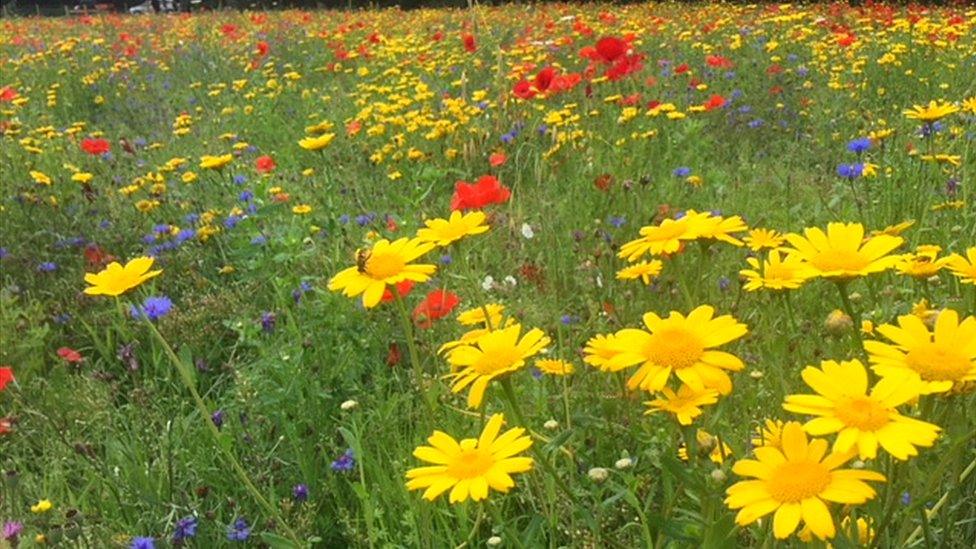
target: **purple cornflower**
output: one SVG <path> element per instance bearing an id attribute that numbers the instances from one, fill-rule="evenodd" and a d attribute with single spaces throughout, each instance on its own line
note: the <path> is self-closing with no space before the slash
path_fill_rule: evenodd
<path id="1" fill-rule="evenodd" d="M 251 239 L 251 244 L 257 246 L 261 246 L 267 243 L 267 238 L 264 234 L 259 234 Z"/>
<path id="2" fill-rule="evenodd" d="M 192 229 L 181 229 L 177 234 L 174 239 L 174 240 L 178 245 L 186 241 L 191 239 L 196 236 L 196 232 Z"/>
<path id="3" fill-rule="evenodd" d="M 150 537 L 134 537 L 131 542 L 130 547 L 132 549 L 155 549 L 155 542 L 154 538 Z"/>
<path id="4" fill-rule="evenodd" d="M 560 320 L 563 325 L 569 325 L 574 323 L 575 321 L 574 317 L 568 314 L 563 314 L 565 315 L 562 315 Z"/>
<path id="5" fill-rule="evenodd" d="M 147 318 L 151 321 L 155 321 L 167 315 L 171 310 L 173 306 L 172 302 L 167 296 L 149 296 L 141 306 L 133 305 L 130 309 L 130 316 L 135 319 Z"/>
<path id="6" fill-rule="evenodd" d="M 731 285 L 731 280 L 725 276 L 721 276 L 718 281 L 718 285 L 719 289 L 723 292 L 728 291 Z"/>
<path id="7" fill-rule="evenodd" d="M 230 541 L 245 541 L 250 537 L 251 529 L 243 517 L 238 517 L 233 524 L 228 526 L 227 531 L 227 539 Z"/>
<path id="8" fill-rule="evenodd" d="M 755 129 L 761 127 L 765 124 L 764 120 L 760 119 L 754 119 L 747 123 L 747 126 L 752 129 Z"/>
<path id="9" fill-rule="evenodd" d="M 608 220 L 609 224 L 616 228 L 621 228 L 626 222 L 625 217 L 621 216 L 610 216 Z"/>
<path id="10" fill-rule="evenodd" d="M 691 174 L 692 171 L 691 168 L 685 167 L 678 167 L 672 171 L 672 175 L 676 177 L 686 177 Z"/>
<path id="11" fill-rule="evenodd" d="M 298 502 L 305 502 L 308 498 L 308 486 L 302 483 L 294 486 L 292 491 L 293 499 Z"/>
<path id="12" fill-rule="evenodd" d="M 245 176 L 243 175 L 235 175 L 233 179 L 234 183 L 238 185 L 240 185 L 244 184 L 247 180 Z"/>
<path id="13" fill-rule="evenodd" d="M 222 427 L 224 420 L 224 413 L 221 409 L 216 411 L 211 414 L 211 419 L 214 425 L 219 429 Z"/>
<path id="14" fill-rule="evenodd" d="M 273 312 L 264 312 L 261 317 L 261 322 L 262 330 L 266 333 L 271 333 L 275 330 L 276 316 Z"/>
<path id="15" fill-rule="evenodd" d="M 860 155 L 862 153 L 870 149 L 872 144 L 870 138 L 865 137 L 861 137 L 850 141 L 847 145 L 847 150 Z"/>
<path id="16" fill-rule="evenodd" d="M 38 265 L 38 271 L 43 272 L 52 272 L 57 270 L 57 264 L 53 262 L 43 262 Z"/>
<path id="17" fill-rule="evenodd" d="M 840 164 L 837 168 L 836 172 L 838 176 L 851 180 L 861 176 L 864 168 L 863 164 L 859 163 L 853 164 Z"/>
<path id="18" fill-rule="evenodd" d="M 239 201 L 244 202 L 250 202 L 254 197 L 254 192 L 248 189 L 243 191 L 239 195 Z"/>
<path id="19" fill-rule="evenodd" d="M 21 522 L 13 521 L 9 521 L 4 524 L 2 532 L 2 539 L 13 542 L 15 542 L 17 538 L 23 529 L 23 525 Z"/>
<path id="20" fill-rule="evenodd" d="M 901 494 L 900 500 L 901 504 L 906 506 L 910 504 L 912 500 L 911 496 L 909 492 L 906 491 Z"/>
<path id="21" fill-rule="evenodd" d="M 189 538 L 195 537 L 198 524 L 197 523 L 197 518 L 193 516 L 187 516 L 177 521 L 172 538 L 173 542 L 179 542 Z"/>
<path id="22" fill-rule="evenodd" d="M 443 254 L 440 259 L 440 263 L 443 265 L 448 265 L 452 263 L 452 256 L 449 254 Z"/>
<path id="23" fill-rule="evenodd" d="M 342 455 L 331 463 L 332 470 L 337 472 L 342 471 L 351 471 L 355 466 L 355 460 L 353 450 L 350 448 L 345 451 Z"/>

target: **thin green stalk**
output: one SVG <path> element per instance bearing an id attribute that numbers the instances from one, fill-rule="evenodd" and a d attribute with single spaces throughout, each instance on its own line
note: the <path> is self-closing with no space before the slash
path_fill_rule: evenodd
<path id="1" fill-rule="evenodd" d="M 953 490 L 951 489 L 944 493 L 941 497 L 929 510 L 924 511 L 926 520 L 929 520 L 938 513 L 942 506 L 944 506 Z M 976 468 L 976 458 L 969 463 L 959 476 L 956 486 L 961 486 Z M 923 525 L 928 523 L 923 522 L 923 524 L 917 527 L 909 536 L 904 545 L 907 547 L 912 545 L 915 541 L 917 537 L 923 533 Z"/>
<path id="2" fill-rule="evenodd" d="M 407 344 L 411 363 L 417 389 L 421 394 L 431 417 L 433 417 L 434 408 L 427 391 L 424 386 L 423 378 L 423 374 L 413 332 L 413 325 L 403 300 L 398 291 L 394 288 L 391 293 L 395 296 L 395 299 L 399 313 L 402 328 Z"/>
<path id="3" fill-rule="evenodd" d="M 860 316 L 853 307 L 848 294 L 847 281 L 837 281 L 836 285 L 840 294 L 843 307 L 845 311 L 851 318 L 853 323 L 852 331 L 855 339 L 858 345 L 858 352 L 866 359 L 862 335 L 861 334 L 861 321 Z"/>
<path id="4" fill-rule="evenodd" d="M 191 374 L 190 366 L 184 364 L 156 327 L 147 319 L 143 319 L 156 339 L 162 346 L 165 352 L 176 369 L 184 385 L 189 391 L 197 408 L 213 439 L 219 452 L 230 465 L 247 490 L 258 503 L 283 529 L 287 538 L 294 543 L 294 547 L 300 547 L 304 545 L 297 535 L 282 518 L 277 509 L 268 502 L 251 480 L 247 473 L 234 456 L 221 442 L 221 436 L 216 426 L 210 418 L 210 411 L 197 390 Z"/>

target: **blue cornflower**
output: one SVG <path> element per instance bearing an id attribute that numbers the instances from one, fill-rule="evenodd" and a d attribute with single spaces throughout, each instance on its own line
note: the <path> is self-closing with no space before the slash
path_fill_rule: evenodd
<path id="1" fill-rule="evenodd" d="M 239 201 L 244 202 L 250 202 L 254 197 L 253 191 L 249 190 L 243 190 L 239 195 Z"/>
<path id="2" fill-rule="evenodd" d="M 174 238 L 174 242 L 177 244 L 182 244 L 182 243 L 195 237 L 197 233 L 192 229 L 181 229 Z"/>
<path id="3" fill-rule="evenodd" d="M 241 216 L 231 215 L 224 219 L 223 226 L 228 229 L 233 229 L 241 221 Z"/>
<path id="4" fill-rule="evenodd" d="M 366 214 L 359 214 L 355 219 L 356 223 L 361 227 L 363 227 L 368 224 L 371 220 L 370 216 Z"/>
<path id="5" fill-rule="evenodd" d="M 747 123 L 748 127 L 752 129 L 755 129 L 761 127 L 765 124 L 764 120 L 760 119 L 754 119 Z"/>
<path id="6" fill-rule="evenodd" d="M 247 180 L 245 176 L 243 175 L 235 175 L 233 178 L 233 182 L 238 185 L 240 185 L 244 184 Z"/>
<path id="7" fill-rule="evenodd" d="M 246 521 L 243 517 L 238 517 L 233 524 L 228 526 L 227 531 L 227 539 L 230 541 L 245 541 L 249 538 L 251 530 Z"/>
<path id="8" fill-rule="evenodd" d="M 342 455 L 331 463 L 332 470 L 337 472 L 342 471 L 351 471 L 355 466 L 355 462 L 353 450 L 350 448 L 345 451 Z"/>
<path id="9" fill-rule="evenodd" d="M 796 69 L 796 74 L 801 77 L 801 78 L 806 77 L 809 72 L 809 68 L 808 70 L 805 66 L 801 66 Z"/>
<path id="10" fill-rule="evenodd" d="M 610 216 L 608 220 L 609 224 L 616 228 L 621 228 L 626 222 L 625 217 L 621 216 Z"/>
<path id="11" fill-rule="evenodd" d="M 131 542 L 130 549 L 155 549 L 155 542 L 154 538 L 150 537 L 134 537 Z"/>
<path id="12" fill-rule="evenodd" d="M 854 164 L 840 164 L 837 168 L 836 172 L 838 176 L 852 180 L 862 175 L 864 166 L 860 163 L 856 163 Z"/>
<path id="13" fill-rule="evenodd" d="M 172 300 L 165 296 L 151 296 L 145 299 L 141 306 L 134 305 L 130 307 L 130 316 L 135 319 L 147 318 L 152 321 L 156 321 L 169 313 L 173 306 Z"/>
<path id="14" fill-rule="evenodd" d="M 171 230 L 170 224 L 158 224 L 153 227 L 153 232 L 157 234 L 163 234 L 161 235 L 169 234 Z"/>
<path id="15" fill-rule="evenodd" d="M 309 495 L 308 490 L 308 486 L 302 483 L 294 486 L 292 491 L 293 499 L 298 502 L 303 502 L 307 500 Z"/>
<path id="16" fill-rule="evenodd" d="M 856 154 L 860 154 L 870 149 L 872 144 L 870 138 L 865 137 L 861 137 L 850 141 L 847 145 L 847 150 Z"/>
<path id="17" fill-rule="evenodd" d="M 344 225 L 349 223 L 350 219 L 350 217 L 348 214 L 344 214 L 340 216 L 338 220 L 340 224 Z"/>
<path id="18" fill-rule="evenodd" d="M 224 420 L 224 413 L 221 409 L 216 411 L 211 414 L 211 419 L 214 425 L 219 429 L 222 427 Z"/>
<path id="19" fill-rule="evenodd" d="M 452 256 L 449 254 L 443 254 L 440 259 L 440 263 L 443 265 L 448 265 L 452 263 Z"/>
<path id="20" fill-rule="evenodd" d="M 672 175 L 676 177 L 686 177 L 691 174 L 692 170 L 688 167 L 679 167 L 672 170 Z"/>
<path id="21" fill-rule="evenodd" d="M 568 325 L 576 323 L 578 320 L 577 318 L 568 314 L 563 314 L 560 320 L 563 325 Z"/>
<path id="22" fill-rule="evenodd" d="M 276 315 L 272 312 L 264 312 L 261 317 L 261 322 L 262 330 L 266 333 L 271 333 L 274 331 L 276 322 Z"/>
<path id="23" fill-rule="evenodd" d="M 731 280 L 726 276 L 721 276 L 718 281 L 719 290 L 723 292 L 728 291 L 731 285 Z"/>
<path id="24" fill-rule="evenodd" d="M 4 259 L 5 258 L 9 255 L 9 253 L 7 249 L 3 247 L 0 247 L 0 260 Z"/>
<path id="25" fill-rule="evenodd" d="M 176 542 L 191 538 L 197 535 L 197 517 L 191 516 L 181 518 L 180 520 L 176 521 L 176 528 L 173 532 L 173 541 Z"/>
<path id="26" fill-rule="evenodd" d="M 52 272 L 56 271 L 58 267 L 56 263 L 52 262 L 42 262 L 37 266 L 38 271 L 43 272 Z"/>
<path id="27" fill-rule="evenodd" d="M 267 238 L 264 234 L 259 234 L 251 239 L 251 244 L 259 246 L 267 243 Z"/>

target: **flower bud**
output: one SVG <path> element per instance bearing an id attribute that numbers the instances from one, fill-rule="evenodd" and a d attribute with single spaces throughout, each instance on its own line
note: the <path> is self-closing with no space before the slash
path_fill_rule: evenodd
<path id="1" fill-rule="evenodd" d="M 824 325 L 828 333 L 833 336 L 838 336 L 842 335 L 853 327 L 853 321 L 849 315 L 838 309 L 831 312 L 825 321 Z"/>
<path id="2" fill-rule="evenodd" d="M 609 475 L 609 471 L 605 468 L 599 467 L 594 467 L 589 470 L 588 473 L 589 478 L 595 482 L 600 483 L 606 480 Z"/>

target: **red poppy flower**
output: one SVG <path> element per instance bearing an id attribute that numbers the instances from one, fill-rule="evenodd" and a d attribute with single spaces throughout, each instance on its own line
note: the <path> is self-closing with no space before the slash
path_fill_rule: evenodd
<path id="1" fill-rule="evenodd" d="M 391 342 L 388 347 L 388 352 L 386 360 L 386 364 L 390 367 L 398 365 L 402 358 L 402 354 L 399 347 L 397 343 Z"/>
<path id="2" fill-rule="evenodd" d="M 421 328 L 426 329 L 431 327 L 434 320 L 438 320 L 448 315 L 460 302 L 459 297 L 452 292 L 442 289 L 438 289 L 429 293 L 426 297 L 413 311 L 412 316 L 416 325 Z"/>
<path id="3" fill-rule="evenodd" d="M 439 30 L 432 35 L 431 40 L 435 42 L 439 42 L 439 41 L 443 40 L 444 36 L 443 32 Z"/>
<path id="4" fill-rule="evenodd" d="M 713 94 L 703 105 L 706 111 L 708 111 L 719 108 L 723 107 L 726 103 L 725 98 L 718 94 Z"/>
<path id="5" fill-rule="evenodd" d="M 635 54 L 636 55 L 628 55 L 623 57 L 618 60 L 605 72 L 609 80 L 614 81 L 619 80 L 628 75 L 640 71 L 643 67 L 643 56 Z"/>
<path id="6" fill-rule="evenodd" d="M 466 51 L 470 53 L 474 53 L 477 49 L 477 45 L 475 39 L 473 35 L 469 33 L 462 34 L 462 42 Z"/>
<path id="7" fill-rule="evenodd" d="M 82 355 L 77 351 L 68 347 L 62 347 L 57 350 L 58 356 L 70 363 L 77 363 L 83 361 Z"/>
<path id="8" fill-rule="evenodd" d="M 675 68 L 674 74 L 677 75 L 683 74 L 688 72 L 690 69 L 689 65 L 686 63 L 682 63 Z"/>
<path id="9" fill-rule="evenodd" d="M 540 92 L 545 92 L 549 90 L 557 74 L 556 70 L 552 67 L 544 67 L 536 76 L 533 83 L 535 88 Z"/>
<path id="10" fill-rule="evenodd" d="M 620 38 L 610 36 L 599 39 L 595 47 L 596 53 L 601 60 L 607 63 L 613 63 L 625 56 L 628 52 L 630 48 L 629 44 Z"/>
<path id="11" fill-rule="evenodd" d="M 489 157 L 489 162 L 492 167 L 498 167 L 504 165 L 507 160 L 507 156 L 502 152 L 492 153 Z"/>
<path id="12" fill-rule="evenodd" d="M 462 181 L 456 182 L 451 204 L 451 210 L 477 209 L 492 204 L 498 204 L 506 202 L 510 199 L 511 191 L 499 182 L 497 178 L 486 174 L 473 184 Z"/>
<path id="13" fill-rule="evenodd" d="M 262 57 L 266 56 L 270 52 L 270 47 L 268 43 L 264 41 L 259 41 L 256 45 L 256 50 L 258 55 Z"/>
<path id="14" fill-rule="evenodd" d="M 524 79 L 523 79 L 515 84 L 512 91 L 513 95 L 521 99 L 530 99 L 536 95 L 536 92 L 531 83 Z"/>
<path id="15" fill-rule="evenodd" d="M 398 294 L 401 298 L 406 296 L 411 292 L 414 282 L 409 280 L 405 280 L 395 284 L 395 286 Z M 395 298 L 388 286 L 384 291 L 384 292 L 381 298 L 381 302 L 385 303 L 393 301 Z"/>
<path id="16" fill-rule="evenodd" d="M 362 126 L 361 121 L 357 120 L 354 120 L 346 125 L 346 129 L 347 135 L 353 136 L 357 135 L 360 131 Z"/>
<path id="17" fill-rule="evenodd" d="M 7 86 L 3 86 L 5 87 L 0 88 L 0 102 L 11 102 L 19 96 L 18 92 L 12 88 Z"/>
<path id="18" fill-rule="evenodd" d="M 5 366 L 0 368 L 0 391 L 4 390 L 7 384 L 14 380 L 13 370 L 9 367 Z"/>
<path id="19" fill-rule="evenodd" d="M 256 170 L 260 173 L 268 173 L 272 171 L 276 168 L 276 164 L 273 158 L 267 155 L 259 156 L 255 161 Z"/>
<path id="20" fill-rule="evenodd" d="M 730 69 L 734 66 L 733 62 L 729 59 L 723 56 L 719 55 L 706 55 L 706 64 L 711 67 L 715 68 L 724 69 Z"/>
<path id="21" fill-rule="evenodd" d="M 110 144 L 108 140 L 104 139 L 88 138 L 84 138 L 81 142 L 81 148 L 87 153 L 91 155 L 101 155 L 110 151 Z"/>

